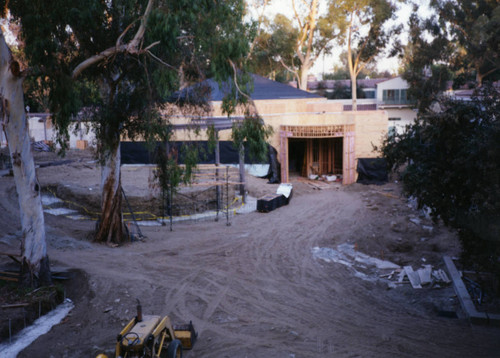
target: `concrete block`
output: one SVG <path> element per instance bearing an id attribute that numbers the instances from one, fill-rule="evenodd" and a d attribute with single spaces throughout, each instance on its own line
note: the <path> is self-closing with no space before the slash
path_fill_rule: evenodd
<path id="1" fill-rule="evenodd" d="M 452 280 L 455 291 L 463 309 L 470 322 L 474 324 L 492 324 L 492 317 L 486 313 L 482 312 L 478 312 L 473 302 L 461 277 L 452 260 L 449 256 L 444 256 L 443 259 L 449 274 Z"/>

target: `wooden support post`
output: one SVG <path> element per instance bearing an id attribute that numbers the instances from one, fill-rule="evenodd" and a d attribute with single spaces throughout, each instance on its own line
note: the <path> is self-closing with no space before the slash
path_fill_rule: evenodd
<path id="1" fill-rule="evenodd" d="M 215 173 L 216 181 L 218 184 L 219 178 L 219 171 L 218 167 L 220 166 L 220 150 L 219 135 L 219 131 L 215 129 L 215 143 L 216 141 L 215 150 L 215 164 L 216 168 Z M 218 221 L 219 217 L 219 213 L 221 202 L 221 189 L 219 185 L 216 185 L 216 217 L 215 221 Z"/>
<path id="2" fill-rule="evenodd" d="M 226 217 L 227 221 L 225 225 L 230 226 L 229 217 L 229 178 L 229 166 L 227 166 L 226 169 Z"/>
<path id="3" fill-rule="evenodd" d="M 240 145 L 239 152 L 239 166 L 240 186 L 240 194 L 242 198 L 243 203 L 246 203 L 245 172 L 245 149 L 243 143 Z"/>

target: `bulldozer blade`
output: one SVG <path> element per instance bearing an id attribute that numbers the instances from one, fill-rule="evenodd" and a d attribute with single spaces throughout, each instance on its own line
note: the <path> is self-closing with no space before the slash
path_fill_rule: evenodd
<path id="1" fill-rule="evenodd" d="M 196 341 L 198 334 L 195 330 L 191 320 L 189 324 L 181 325 L 175 325 L 173 326 L 175 337 L 181 341 L 182 346 L 184 350 L 188 350 L 192 349 Z"/>

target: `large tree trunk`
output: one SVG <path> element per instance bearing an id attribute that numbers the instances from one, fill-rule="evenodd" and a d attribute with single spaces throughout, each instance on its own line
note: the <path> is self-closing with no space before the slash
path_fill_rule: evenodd
<path id="1" fill-rule="evenodd" d="M 350 24 L 348 31 L 347 57 L 348 61 L 348 66 L 351 82 L 352 109 L 352 111 L 357 111 L 357 85 L 356 81 L 358 66 L 358 57 L 355 62 L 353 62 L 352 53 L 352 47 L 351 43 L 352 39 L 352 32 L 354 21 L 354 13 L 351 13 L 351 17 Z"/>
<path id="2" fill-rule="evenodd" d="M 22 258 L 21 275 L 21 280 L 24 285 L 35 287 L 42 285 L 47 285 L 51 283 L 51 278 L 46 243 L 43 211 L 40 193 L 41 188 L 37 180 L 31 148 L 27 118 L 25 114 L 22 83 L 23 77 L 19 70 L 19 64 L 14 60 L 1 31 L 0 34 L 0 107 L 2 120 L 8 143 L 20 209 L 21 222 L 23 235 L 21 249 Z"/>
<path id="3" fill-rule="evenodd" d="M 301 68 L 300 79 L 299 88 L 302 90 L 307 91 L 308 82 L 309 66 L 303 64 Z"/>
<path id="4" fill-rule="evenodd" d="M 352 111 L 357 111 L 357 86 L 356 75 L 351 72 L 351 84 L 352 102 Z"/>
<path id="5" fill-rule="evenodd" d="M 120 144 L 118 140 L 104 155 L 104 162 L 101 168 L 101 215 L 96 234 L 95 241 L 111 244 L 119 244 L 126 240 L 123 232 L 122 217 L 122 199 L 121 178 L 120 163 L 121 165 L 120 148 Z"/>

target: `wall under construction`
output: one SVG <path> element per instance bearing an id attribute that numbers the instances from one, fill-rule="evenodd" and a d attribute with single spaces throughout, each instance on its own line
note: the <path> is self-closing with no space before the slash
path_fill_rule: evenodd
<path id="1" fill-rule="evenodd" d="M 269 142 L 278 152 L 278 157 L 282 165 L 282 182 L 287 182 L 289 178 L 289 165 L 291 161 L 289 150 L 289 141 L 298 138 L 314 140 L 307 143 L 306 173 L 312 173 L 317 166 L 319 174 L 341 174 L 336 170 L 335 158 L 339 158 L 339 146 L 338 141 L 317 141 L 321 138 L 342 138 L 342 166 L 343 184 L 349 184 L 355 182 L 356 178 L 355 170 L 358 158 L 373 158 L 379 155 L 373 151 L 373 145 L 379 145 L 387 134 L 388 120 L 386 111 L 343 111 L 343 105 L 323 98 L 313 99 L 301 99 L 254 100 L 257 111 L 267 124 L 273 128 L 274 132 Z M 213 102 L 213 111 L 210 118 L 226 119 L 221 110 L 221 102 Z M 176 140 L 183 140 L 192 139 L 192 133 L 188 131 L 176 131 Z M 220 140 L 230 140 L 231 129 L 222 129 L 220 133 Z M 207 139 L 202 132 L 198 139 L 203 140 Z M 233 117 L 241 117 L 243 113 L 236 113 Z M 315 152 L 320 153 L 314 158 Z M 316 144 L 318 150 L 313 149 Z"/>

